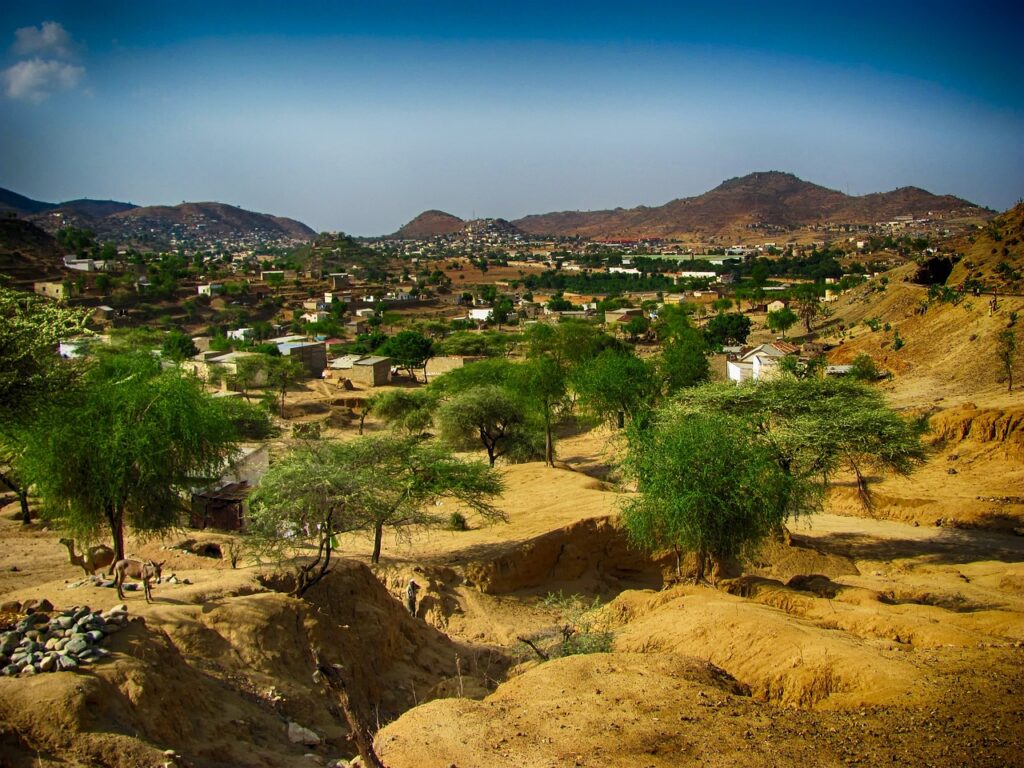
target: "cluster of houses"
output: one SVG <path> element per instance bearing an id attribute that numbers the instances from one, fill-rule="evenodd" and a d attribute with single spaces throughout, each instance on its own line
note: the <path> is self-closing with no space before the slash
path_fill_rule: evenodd
<path id="1" fill-rule="evenodd" d="M 727 347 L 723 350 L 727 353 L 726 370 L 728 378 L 738 384 L 748 381 L 759 381 L 770 380 L 779 376 L 782 372 L 781 361 L 787 357 L 794 357 L 803 362 L 824 352 L 826 348 L 819 343 L 810 343 L 800 346 L 779 340 L 752 346 L 741 346 Z M 847 365 L 827 365 L 824 373 L 829 376 L 842 376 L 848 374 L 853 366 Z"/>

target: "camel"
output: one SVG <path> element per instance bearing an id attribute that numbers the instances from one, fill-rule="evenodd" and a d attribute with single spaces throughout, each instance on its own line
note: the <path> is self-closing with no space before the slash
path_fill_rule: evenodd
<path id="1" fill-rule="evenodd" d="M 127 559 L 123 559 L 114 564 L 113 571 L 118 592 L 119 598 L 124 600 L 124 595 L 122 587 L 126 576 L 143 582 L 146 603 L 152 602 L 151 595 L 151 581 L 155 579 L 158 584 L 162 582 L 162 568 L 163 562 L 159 563 L 152 561 L 144 562 Z"/>
<path id="2" fill-rule="evenodd" d="M 61 538 L 58 542 L 68 548 L 71 564 L 81 566 L 87 575 L 93 575 L 99 569 L 106 575 L 108 567 L 114 562 L 115 556 L 114 550 L 105 545 L 96 545 L 83 549 L 81 556 L 74 552 L 75 544 L 73 539 Z"/>

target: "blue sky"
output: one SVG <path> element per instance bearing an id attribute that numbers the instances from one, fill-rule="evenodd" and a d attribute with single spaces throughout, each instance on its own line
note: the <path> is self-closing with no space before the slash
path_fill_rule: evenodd
<path id="1" fill-rule="evenodd" d="M 317 228 L 376 235 L 393 230 L 427 207 L 460 215 L 515 217 L 538 212 L 656 204 L 706 191 L 729 177 L 772 168 L 857 195 L 912 184 L 1003 210 L 1024 195 L 1024 66 L 1016 45 L 1024 12 L 1003 4 L 866 2 L 841 12 L 822 4 L 748 3 L 304 3 L 297 12 L 277 3 L 9 2 L 0 11 L 0 185 L 39 199 L 112 198 L 147 204 L 216 200 L 298 218 Z"/>

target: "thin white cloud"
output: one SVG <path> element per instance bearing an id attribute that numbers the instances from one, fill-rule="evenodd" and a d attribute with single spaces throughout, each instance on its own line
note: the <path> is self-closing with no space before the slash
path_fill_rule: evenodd
<path id="1" fill-rule="evenodd" d="M 85 68 L 59 61 L 35 58 L 18 62 L 1 73 L 7 96 L 14 99 L 40 103 L 56 92 L 72 89 L 81 81 L 85 74 Z"/>
<path id="2" fill-rule="evenodd" d="M 15 31 L 15 41 L 11 48 L 12 52 L 23 59 L 0 72 L 0 81 L 7 96 L 12 99 L 40 103 L 56 93 L 73 89 L 84 79 L 85 67 L 75 63 L 77 47 L 68 32 L 59 22 L 45 21 L 38 26 L 23 27 Z"/>
<path id="3" fill-rule="evenodd" d="M 12 47 L 12 51 L 19 56 L 43 56 L 48 58 L 69 59 L 74 58 L 75 48 L 70 35 L 60 23 L 53 21 L 44 21 L 39 27 L 31 26 L 17 29 L 15 33 L 15 42 Z"/>

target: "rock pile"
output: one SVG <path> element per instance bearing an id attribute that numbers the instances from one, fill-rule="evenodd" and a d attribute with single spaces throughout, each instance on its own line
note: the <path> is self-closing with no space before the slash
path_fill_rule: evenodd
<path id="1" fill-rule="evenodd" d="M 104 612 L 93 611 L 87 606 L 77 606 L 52 615 L 37 611 L 20 620 L 12 631 L 0 633 L 0 674 L 8 676 L 28 676 L 40 673 L 75 669 L 81 665 L 96 661 L 109 655 L 110 651 L 103 647 L 104 638 L 120 629 L 128 622 L 128 607 L 122 604 Z"/>

